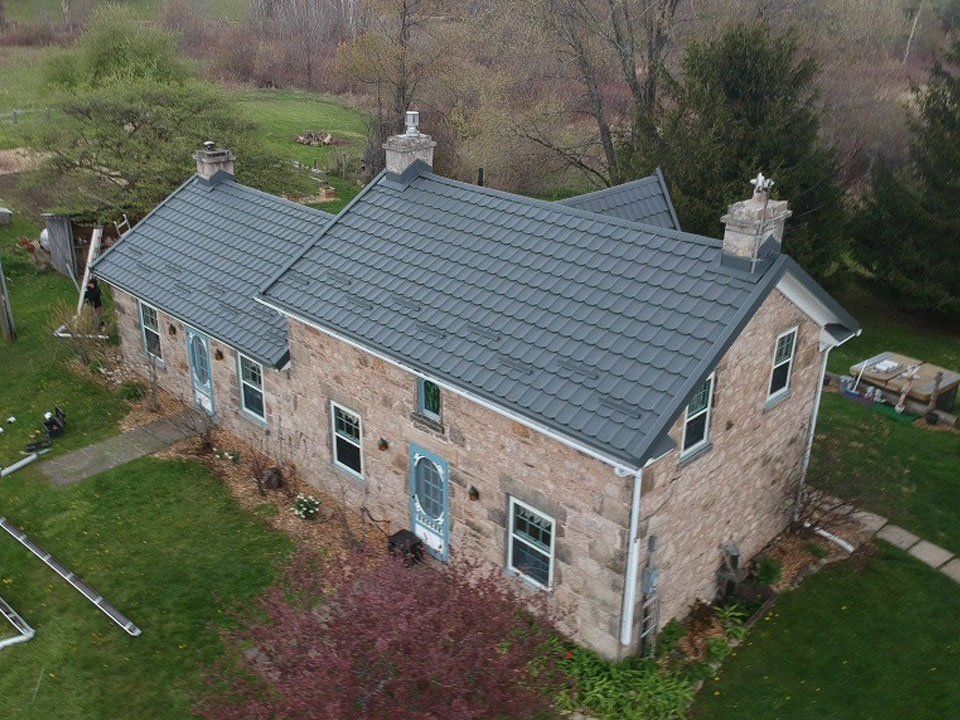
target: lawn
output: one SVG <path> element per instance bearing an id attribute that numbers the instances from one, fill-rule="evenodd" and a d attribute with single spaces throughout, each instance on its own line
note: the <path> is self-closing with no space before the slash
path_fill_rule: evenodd
<path id="1" fill-rule="evenodd" d="M 960 372 L 960 327 L 952 326 L 927 318 L 917 317 L 899 310 L 892 304 L 876 298 L 860 288 L 850 287 L 840 299 L 842 303 L 860 322 L 863 328 L 862 336 L 846 343 L 832 352 L 829 359 L 829 369 L 835 373 L 849 374 L 851 365 L 887 350 L 899 352 L 923 361 L 929 362 Z"/>
<path id="2" fill-rule="evenodd" d="M 126 403 L 115 395 L 106 392 L 90 379 L 76 376 L 67 365 L 72 353 L 67 341 L 55 339 L 51 333 L 56 325 L 52 313 L 58 303 L 76 304 L 78 292 L 70 280 L 52 271 L 39 272 L 26 252 L 16 246 L 16 238 L 22 235 L 36 237 L 37 227 L 16 217 L 14 225 L 0 228 L 0 255 L 7 280 L 18 338 L 11 344 L 0 338 L 0 421 L 5 431 L 0 437 L 0 466 L 9 465 L 21 458 L 20 451 L 41 424 L 43 413 L 61 405 L 68 415 L 68 434 L 54 444 L 54 453 L 86 445 L 115 433 L 117 422 L 127 411 Z M 12 425 L 5 422 L 11 416 L 17 419 Z"/>
<path id="3" fill-rule="evenodd" d="M 806 580 L 800 588 L 781 597 L 767 620 L 761 621 L 734 655 L 726 660 L 718 679 L 711 679 L 700 693 L 692 716 L 698 720 L 821 720 L 883 720 L 901 718 L 938 720 L 956 716 L 960 693 L 957 670 L 960 665 L 960 586 L 896 549 L 882 543 L 877 555 L 864 563 L 854 561 L 835 564 Z"/>
<path id="4" fill-rule="evenodd" d="M 960 434 L 937 432 L 896 422 L 880 413 L 853 403 L 836 394 L 824 394 L 810 471 L 811 484 L 857 502 L 861 506 L 890 518 L 895 523 L 955 553 L 960 552 Z"/>
<path id="5" fill-rule="evenodd" d="M 246 606 L 271 583 L 276 565 L 293 547 L 289 540 L 238 508 L 225 485 L 200 464 L 147 458 L 67 488 L 53 488 L 32 465 L 0 481 L 0 513 L 25 531 L 132 619 L 144 633 L 132 639 L 5 533 L 0 533 L 0 593 L 38 632 L 33 641 L 0 652 L 0 717 L 7 719 L 188 718 L 194 695 L 203 689 L 202 667 L 208 666 L 223 652 L 217 629 L 227 622 L 227 610 Z M 69 347 L 51 336 L 51 309 L 59 302 L 75 302 L 76 292 L 71 282 L 53 272 L 39 272 L 15 242 L 18 235 L 35 235 L 36 228 L 19 218 L 12 227 L 0 228 L 0 254 L 6 271 L 19 337 L 13 344 L 0 340 L 0 415 L 18 417 L 0 438 L 0 463 L 11 464 L 45 411 L 60 402 L 68 413 L 68 434 L 54 445 L 54 453 L 81 446 L 115 433 L 117 420 L 125 413 L 126 403 L 94 383 L 72 373 L 67 366 Z M 3 626 L 0 637 L 11 635 Z"/>
<path id="6" fill-rule="evenodd" d="M 8 0 L 6 7 L 7 20 L 14 22 L 43 22 L 58 23 L 63 21 L 63 0 Z M 198 4 L 205 17 L 228 21 L 242 21 L 248 16 L 252 4 L 252 0 L 204 0 Z M 130 7 L 144 18 L 155 18 L 164 4 L 161 0 L 125 0 L 124 4 Z"/>
<path id="7" fill-rule="evenodd" d="M 275 567 L 291 551 L 291 541 L 239 509 L 226 486 L 200 464 L 147 458 L 64 489 L 53 488 L 32 468 L 14 474 L 0 483 L 0 512 L 103 595 L 142 629 L 142 636 L 132 639 L 5 533 L 0 536 L 0 593 L 38 632 L 31 642 L 0 652 L 0 716 L 8 720 L 47 718 L 86 720 L 121 718 L 181 720 L 189 716 L 194 697 L 204 689 L 203 671 L 223 653 L 218 630 L 230 622 L 228 610 L 247 606 L 273 581 Z"/>

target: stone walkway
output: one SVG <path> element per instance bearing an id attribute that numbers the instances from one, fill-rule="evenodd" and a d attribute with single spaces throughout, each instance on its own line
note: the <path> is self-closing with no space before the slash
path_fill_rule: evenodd
<path id="1" fill-rule="evenodd" d="M 39 466 L 40 471 L 53 483 L 60 486 L 72 484 L 164 449 L 175 443 L 198 434 L 202 428 L 202 420 L 194 410 L 186 410 L 178 414 L 162 419 L 143 427 L 133 429 L 94 445 L 42 462 Z"/>
<path id="2" fill-rule="evenodd" d="M 855 516 L 862 527 L 877 537 L 905 551 L 930 567 L 939 571 L 956 582 L 960 584 L 960 559 L 951 552 L 917 536 L 902 528 L 891 523 L 885 517 L 862 511 Z"/>

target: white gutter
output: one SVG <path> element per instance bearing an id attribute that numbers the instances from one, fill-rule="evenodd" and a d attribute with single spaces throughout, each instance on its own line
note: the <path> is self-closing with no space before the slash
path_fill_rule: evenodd
<path id="1" fill-rule="evenodd" d="M 638 534 L 642 488 L 642 468 L 634 473 L 633 491 L 630 520 L 629 542 L 623 601 L 623 606 L 621 614 L 620 643 L 624 646 L 630 646 L 633 639 L 634 616 L 636 601 L 637 581 L 640 553 L 640 540 Z"/>
<path id="2" fill-rule="evenodd" d="M 282 308 L 270 304 L 259 297 L 255 297 L 257 302 L 281 314 L 304 324 L 326 335 L 364 352 L 417 377 L 421 377 L 444 389 L 548 437 L 564 445 L 587 455 L 619 471 L 624 471 L 628 474 L 640 472 L 640 469 L 627 467 L 624 462 L 605 455 L 530 419 L 493 403 L 469 391 L 415 369 L 371 348 Z"/>
<path id="3" fill-rule="evenodd" d="M 35 631 L 10 605 L 0 598 L 0 615 L 6 618 L 18 633 L 18 635 L 6 639 L 0 640 L 0 649 L 31 640 L 35 635 Z"/>

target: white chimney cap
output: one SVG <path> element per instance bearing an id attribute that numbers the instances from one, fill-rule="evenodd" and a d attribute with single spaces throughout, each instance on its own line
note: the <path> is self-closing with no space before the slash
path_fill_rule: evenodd
<path id="1" fill-rule="evenodd" d="M 409 136 L 419 136 L 419 112 L 415 111 L 408 111 L 405 113 L 406 135 Z"/>

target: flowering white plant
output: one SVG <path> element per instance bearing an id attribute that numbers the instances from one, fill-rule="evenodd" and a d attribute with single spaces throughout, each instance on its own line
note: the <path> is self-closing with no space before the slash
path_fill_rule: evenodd
<path id="1" fill-rule="evenodd" d="M 302 519 L 307 520 L 313 519 L 319 512 L 320 503 L 316 498 L 311 495 L 305 495 L 301 493 L 297 495 L 293 508 L 293 512 Z"/>

